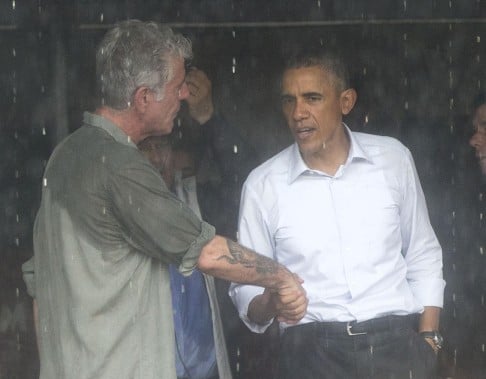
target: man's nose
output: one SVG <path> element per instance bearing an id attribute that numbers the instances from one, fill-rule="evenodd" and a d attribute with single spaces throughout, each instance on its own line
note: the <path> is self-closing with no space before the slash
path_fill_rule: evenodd
<path id="1" fill-rule="evenodd" d="M 483 143 L 483 138 L 479 132 L 477 131 L 476 130 L 471 138 L 470 137 L 469 143 L 472 147 L 476 148 L 480 147 L 481 143 Z"/>
<path id="2" fill-rule="evenodd" d="M 295 103 L 295 107 L 294 107 L 292 116 L 295 121 L 297 121 L 305 119 L 309 116 L 309 112 L 306 105 L 304 101 L 300 101 L 298 99 Z"/>
<path id="3" fill-rule="evenodd" d="M 179 90 L 178 93 L 178 97 L 180 101 L 187 99 L 189 96 L 189 90 L 186 82 L 185 81 Z"/>

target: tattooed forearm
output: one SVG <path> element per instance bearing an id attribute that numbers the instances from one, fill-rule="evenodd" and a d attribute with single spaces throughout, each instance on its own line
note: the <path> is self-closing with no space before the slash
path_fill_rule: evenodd
<path id="1" fill-rule="evenodd" d="M 278 271 L 279 267 L 278 263 L 268 258 L 258 254 L 240 245 L 229 239 L 226 239 L 230 256 L 225 254 L 218 257 L 218 260 L 224 259 L 230 264 L 237 265 L 235 264 L 240 264 L 247 268 L 255 268 L 256 272 L 262 274 L 274 274 Z"/>

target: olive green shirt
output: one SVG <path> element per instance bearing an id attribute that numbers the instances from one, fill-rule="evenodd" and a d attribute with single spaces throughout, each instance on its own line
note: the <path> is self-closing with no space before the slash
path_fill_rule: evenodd
<path id="1" fill-rule="evenodd" d="M 190 209 L 170 193 L 159 174 L 144 157 L 121 129 L 102 117 L 85 112 L 83 126 L 72 134 L 57 147 L 49 160 L 43 180 L 41 205 L 34 226 L 35 278 L 36 298 L 39 309 L 39 334 L 41 369 L 40 379 L 70 378 L 89 379 L 175 379 L 174 338 L 168 263 L 176 263 L 183 274 L 190 274 L 195 267 L 202 247 L 214 237 L 214 228 L 198 219 Z"/>

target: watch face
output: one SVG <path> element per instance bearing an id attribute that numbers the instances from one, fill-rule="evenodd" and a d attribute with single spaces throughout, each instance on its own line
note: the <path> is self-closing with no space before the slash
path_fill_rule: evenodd
<path id="1" fill-rule="evenodd" d="M 435 344 L 439 347 L 442 347 L 443 342 L 443 338 L 441 334 L 437 332 L 436 332 L 434 337 L 433 340 Z"/>
<path id="2" fill-rule="evenodd" d="M 429 332 L 421 332 L 420 334 L 426 338 L 432 340 L 436 347 L 440 349 L 443 345 L 443 340 L 444 342 L 442 335 L 437 331 L 433 331 Z"/>

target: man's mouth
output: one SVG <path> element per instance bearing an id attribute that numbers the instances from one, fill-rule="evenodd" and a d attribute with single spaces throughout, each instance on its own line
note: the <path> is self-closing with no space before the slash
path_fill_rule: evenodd
<path id="1" fill-rule="evenodd" d="M 311 135 L 315 130 L 315 128 L 311 127 L 300 127 L 295 129 L 295 135 L 299 138 L 305 138 Z"/>

